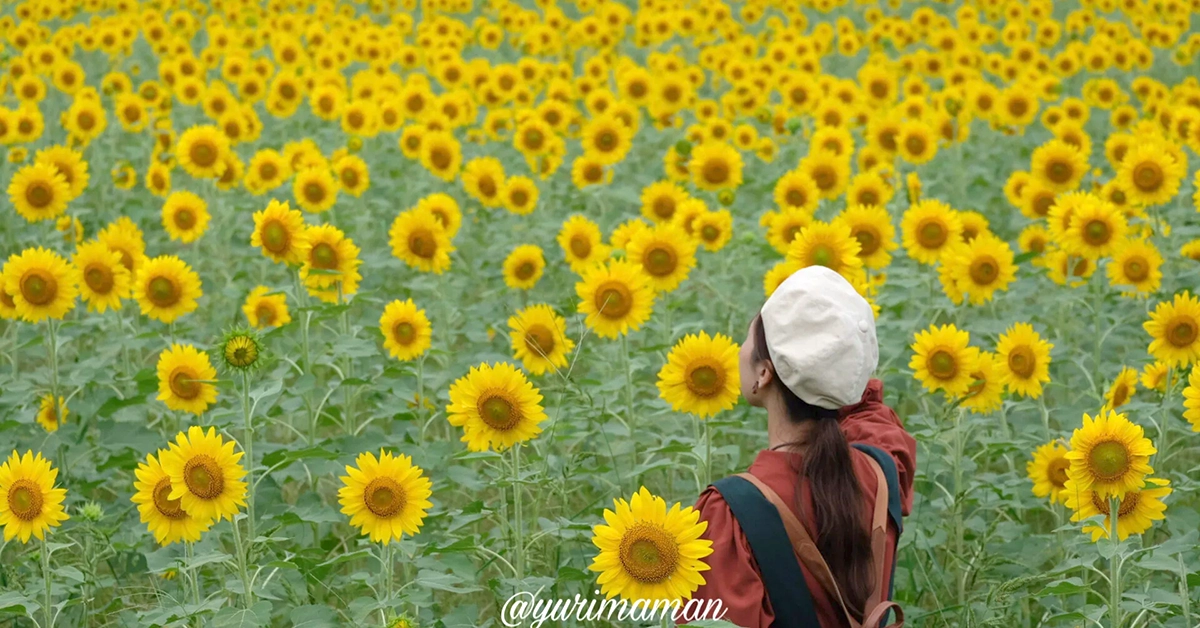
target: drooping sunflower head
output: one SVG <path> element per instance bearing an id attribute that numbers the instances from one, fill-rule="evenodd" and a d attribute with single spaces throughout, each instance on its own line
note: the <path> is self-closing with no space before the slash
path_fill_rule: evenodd
<path id="1" fill-rule="evenodd" d="M 1041 445 L 1033 454 L 1033 458 L 1027 464 L 1026 468 L 1028 476 L 1033 483 L 1032 489 L 1035 496 L 1043 498 L 1049 497 L 1051 504 L 1065 500 L 1066 496 L 1064 492 L 1069 478 L 1067 472 L 1071 462 L 1067 457 L 1068 449 L 1057 440 Z"/>
<path id="2" fill-rule="evenodd" d="M 340 478 L 344 485 L 338 492 L 342 513 L 350 516 L 350 524 L 357 527 L 373 541 L 386 544 L 401 538 L 403 534 L 414 535 L 418 533 L 428 510 L 433 507 L 430 501 L 432 483 L 407 455 L 394 456 L 382 449 L 378 458 L 368 451 L 357 456 L 355 467 L 346 466 L 346 475 Z"/>
<path id="3" fill-rule="evenodd" d="M 1070 461 L 1068 475 L 1081 490 L 1092 490 L 1104 498 L 1111 496 L 1119 497 L 1145 486 L 1145 477 L 1153 471 L 1148 462 L 1150 456 L 1157 452 L 1149 438 L 1145 437 L 1143 429 L 1130 421 L 1124 414 L 1102 409 L 1094 418 L 1084 413 L 1082 427 L 1074 431 L 1070 442 L 1071 450 L 1066 456 Z"/>
<path id="4" fill-rule="evenodd" d="M 4 540 L 8 542 L 17 537 L 22 543 L 27 543 L 31 537 L 42 540 L 52 527 L 56 527 L 69 518 L 62 505 L 67 489 L 53 487 L 58 471 L 39 453 L 35 456 L 32 451 L 27 451 L 22 457 L 15 449 L 0 468 L 0 524 L 4 529 Z"/>
<path id="5" fill-rule="evenodd" d="M 669 509 L 664 499 L 651 494 L 644 486 L 629 501 L 619 498 L 614 501 L 614 510 L 604 510 L 605 523 L 593 527 L 593 542 L 600 551 L 588 568 L 599 573 L 597 581 L 606 597 L 619 596 L 626 600 L 688 600 L 705 579 L 700 573 L 710 569 L 703 559 L 712 553 L 712 541 L 700 538 L 707 528 L 707 522 L 700 521 L 698 512 L 691 507 L 681 508 L 681 504 L 674 504 Z"/>
<path id="6" fill-rule="evenodd" d="M 449 390 L 450 402 L 446 409 L 450 424 L 464 428 L 463 440 L 471 451 L 484 451 L 490 449 L 501 451 L 537 436 L 541 431 L 540 423 L 547 418 L 541 404 L 542 396 L 520 370 L 508 363 L 484 364 L 471 368 L 469 373 L 455 382 Z"/>
<path id="7" fill-rule="evenodd" d="M 1154 521 L 1165 519 L 1166 504 L 1161 500 L 1173 491 L 1167 479 L 1147 477 L 1144 487 L 1138 490 L 1131 490 L 1119 497 L 1117 508 L 1117 535 L 1119 540 L 1124 540 L 1134 534 L 1141 534 L 1150 528 Z M 1089 523 L 1083 526 L 1081 532 L 1091 535 L 1093 543 L 1103 538 L 1111 538 L 1111 502 L 1116 496 L 1106 496 L 1094 490 L 1082 488 L 1074 479 L 1069 479 L 1063 492 L 1066 505 L 1073 510 L 1071 521 L 1082 521 L 1091 517 L 1104 515 L 1103 522 L 1099 525 Z"/>

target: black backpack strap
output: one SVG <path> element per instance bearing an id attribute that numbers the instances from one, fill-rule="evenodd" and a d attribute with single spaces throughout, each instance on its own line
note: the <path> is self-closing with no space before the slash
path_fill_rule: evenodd
<path id="1" fill-rule="evenodd" d="M 781 518 L 775 506 L 768 501 L 756 487 L 742 477 L 730 476 L 716 482 L 712 485 L 721 494 L 744 533 L 757 563 L 775 618 L 774 626 L 783 628 L 816 627 L 820 625 L 808 587 Z"/>
<path id="2" fill-rule="evenodd" d="M 901 498 L 898 473 L 894 459 L 880 448 L 862 443 L 854 443 L 853 447 L 871 456 L 879 465 L 884 473 L 888 488 L 888 504 L 889 518 L 897 527 L 897 546 L 899 541 L 899 535 L 903 532 Z M 889 581 L 888 600 L 893 599 L 894 591 L 896 562 L 898 562 L 898 555 L 894 554 Z M 886 624 L 887 616 L 886 614 L 882 625 Z"/>

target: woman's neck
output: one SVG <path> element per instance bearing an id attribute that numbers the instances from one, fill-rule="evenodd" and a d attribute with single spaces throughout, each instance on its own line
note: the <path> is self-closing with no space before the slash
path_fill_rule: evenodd
<path id="1" fill-rule="evenodd" d="M 778 449 L 789 451 L 801 452 L 805 449 L 808 433 L 814 423 L 810 420 L 795 421 L 789 414 L 785 404 L 781 398 L 776 397 L 767 399 L 766 406 L 768 417 L 768 448 L 773 450 Z"/>

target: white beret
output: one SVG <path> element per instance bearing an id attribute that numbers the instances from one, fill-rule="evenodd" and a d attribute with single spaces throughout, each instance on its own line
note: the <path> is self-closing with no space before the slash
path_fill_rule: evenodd
<path id="1" fill-rule="evenodd" d="M 846 279 L 836 272 L 823 266 L 815 265 L 798 270 L 783 281 L 763 305 L 760 314 L 768 351 L 780 381 L 803 401 L 827 409 L 836 409 L 859 402 L 878 363 L 878 348 L 873 310 L 869 304 Z"/>

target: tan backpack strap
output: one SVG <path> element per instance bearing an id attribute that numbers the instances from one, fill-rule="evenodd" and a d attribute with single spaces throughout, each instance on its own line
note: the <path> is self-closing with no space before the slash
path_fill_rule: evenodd
<path id="1" fill-rule="evenodd" d="M 782 499 L 768 486 L 756 477 L 748 473 L 737 474 L 755 486 L 778 511 L 790 540 L 799 558 L 826 591 L 832 595 L 841 607 L 851 628 L 861 628 L 862 624 L 855 620 L 848 608 L 833 576 L 826 562 L 806 529 Z"/>
<path id="2" fill-rule="evenodd" d="M 877 461 L 871 455 L 865 456 L 876 474 L 877 486 L 870 536 L 871 540 L 872 564 L 876 574 L 874 587 L 866 602 L 864 608 L 867 612 L 883 603 L 887 592 L 886 548 L 887 542 L 888 488 L 885 475 Z"/>
<path id="3" fill-rule="evenodd" d="M 886 601 L 875 606 L 866 617 L 862 625 L 865 628 L 878 628 L 883 619 L 884 615 L 890 610 L 895 611 L 896 617 L 896 621 L 886 627 L 889 628 L 902 628 L 904 624 L 904 614 L 900 605 L 891 601 Z"/>

